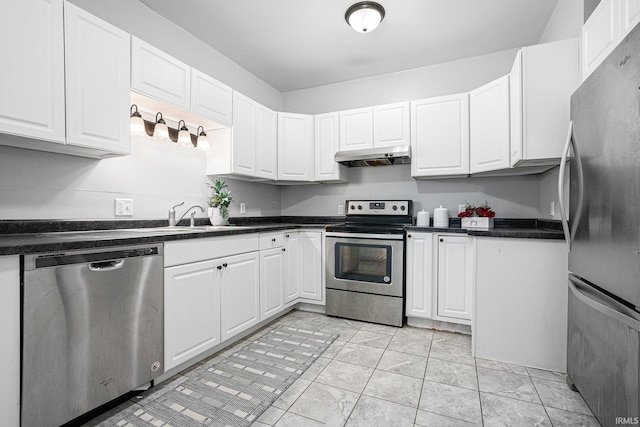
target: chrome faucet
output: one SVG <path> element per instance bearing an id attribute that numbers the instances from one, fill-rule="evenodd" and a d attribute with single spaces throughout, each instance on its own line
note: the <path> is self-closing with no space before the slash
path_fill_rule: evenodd
<path id="1" fill-rule="evenodd" d="M 172 227 L 176 226 L 184 217 L 188 213 L 194 208 L 200 208 L 203 213 L 206 210 L 201 206 L 196 204 L 190 207 L 176 220 L 176 213 L 175 208 L 183 205 L 185 203 L 181 201 L 181 203 L 174 206 L 169 210 L 169 226 Z M 190 227 L 195 227 L 195 218 L 196 212 L 192 212 L 190 219 Z"/>

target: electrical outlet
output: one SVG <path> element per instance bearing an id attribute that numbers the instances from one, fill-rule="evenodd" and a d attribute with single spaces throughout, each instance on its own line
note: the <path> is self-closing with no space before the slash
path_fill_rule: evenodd
<path id="1" fill-rule="evenodd" d="M 344 205 L 340 204 L 338 206 L 338 215 L 343 215 L 344 213 Z"/>
<path id="2" fill-rule="evenodd" d="M 133 216 L 133 199 L 125 199 L 115 198 L 115 216 Z"/>
<path id="3" fill-rule="evenodd" d="M 466 205 L 464 204 L 459 204 L 458 207 L 458 213 L 460 213 L 464 211 L 465 211 Z"/>
<path id="4" fill-rule="evenodd" d="M 241 214 L 245 214 L 246 212 L 246 203 L 242 202 L 240 204 L 240 212 Z"/>
<path id="5" fill-rule="evenodd" d="M 552 201 L 550 203 L 550 216 L 554 217 L 555 215 L 555 203 L 556 202 Z"/>

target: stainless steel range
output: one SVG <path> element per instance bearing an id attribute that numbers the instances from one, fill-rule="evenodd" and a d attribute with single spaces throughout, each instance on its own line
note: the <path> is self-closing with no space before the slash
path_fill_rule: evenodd
<path id="1" fill-rule="evenodd" d="M 404 320 L 404 293 L 405 289 L 404 274 L 404 226 L 412 224 L 412 200 L 347 200 L 346 223 L 327 227 L 326 240 L 326 311 L 328 315 L 402 327 Z"/>

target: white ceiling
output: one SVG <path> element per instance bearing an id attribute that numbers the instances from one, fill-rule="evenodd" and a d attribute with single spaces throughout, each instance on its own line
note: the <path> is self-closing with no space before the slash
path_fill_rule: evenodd
<path id="1" fill-rule="evenodd" d="M 374 32 L 367 34 L 357 33 L 348 26 L 344 19 L 345 10 L 358 0 L 139 0 L 144 4 L 191 33 L 280 91 L 284 92 L 381 74 L 411 69 L 538 43 L 558 0 L 377 0 L 386 9 L 386 17 Z"/>

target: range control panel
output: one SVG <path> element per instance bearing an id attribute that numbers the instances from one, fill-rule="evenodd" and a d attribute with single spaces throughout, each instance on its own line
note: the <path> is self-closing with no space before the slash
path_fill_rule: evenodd
<path id="1" fill-rule="evenodd" d="M 408 200 L 347 200 L 346 202 L 347 210 L 346 215 L 384 215 L 407 216 L 411 216 L 411 209 L 412 201 Z"/>

